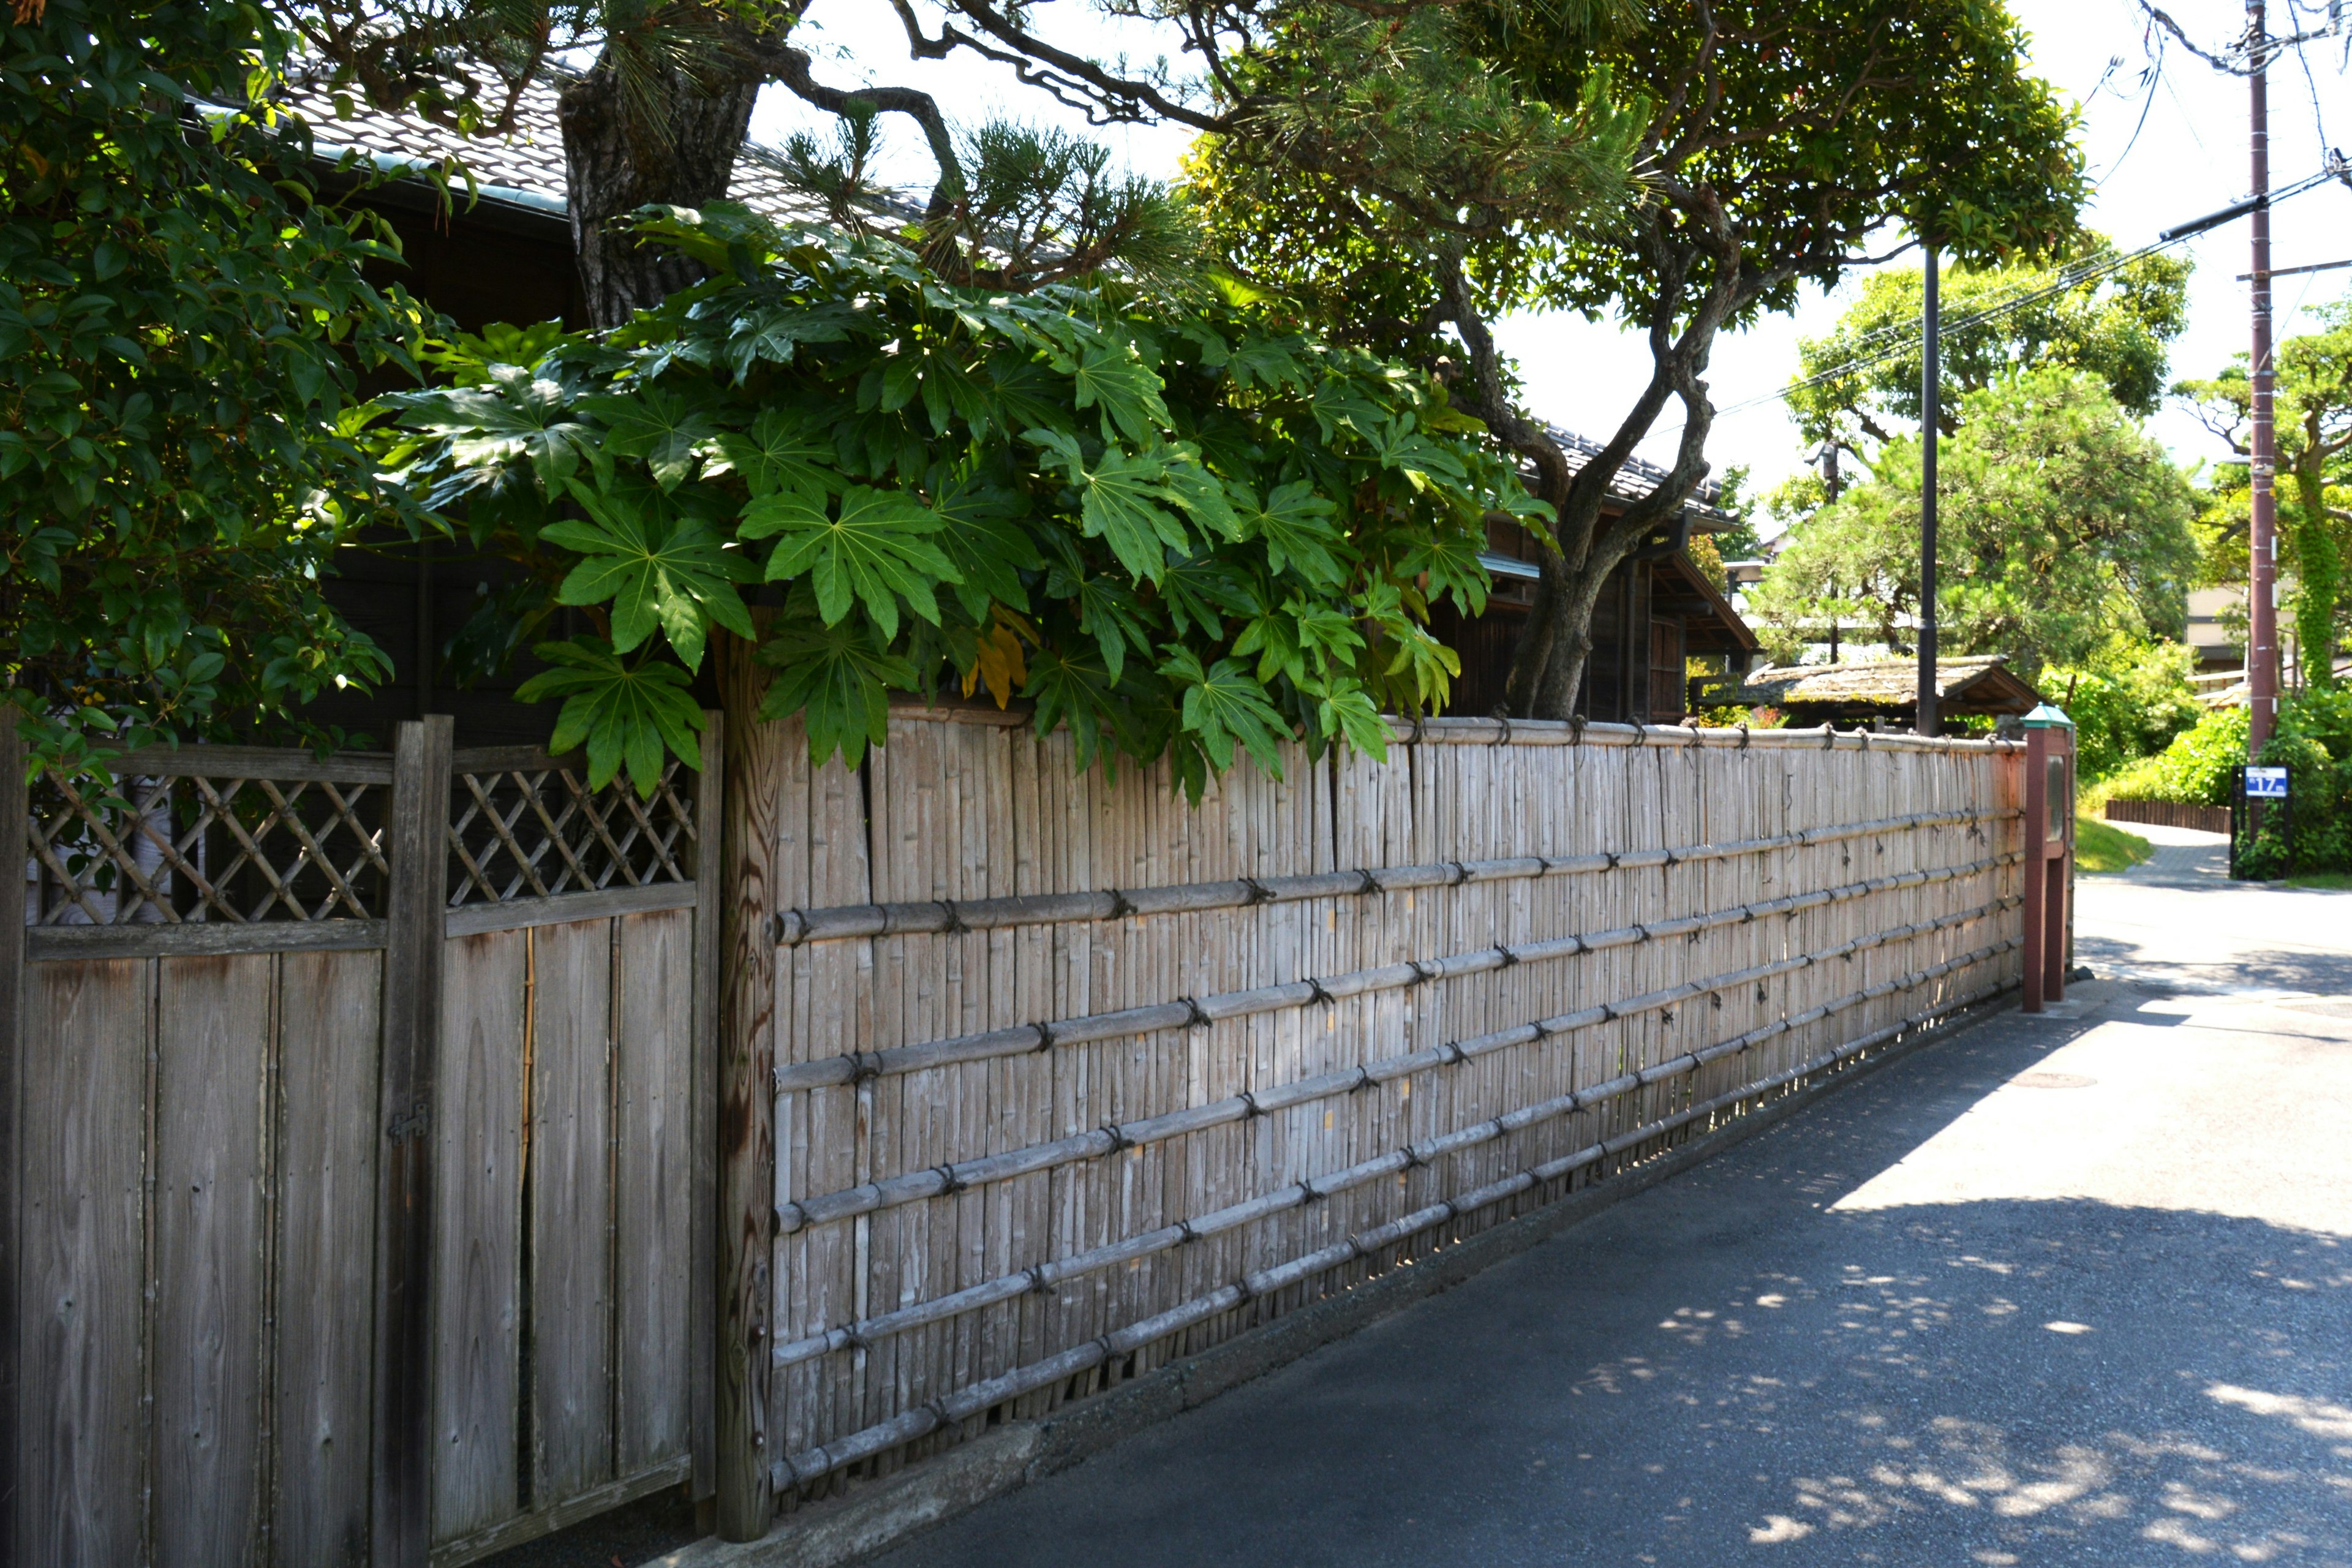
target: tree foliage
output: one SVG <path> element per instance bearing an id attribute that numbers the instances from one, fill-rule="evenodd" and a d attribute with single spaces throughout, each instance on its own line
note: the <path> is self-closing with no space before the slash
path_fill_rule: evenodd
<path id="1" fill-rule="evenodd" d="M 1940 451 L 1938 621 L 1945 652 L 2006 655 L 2021 676 L 2033 681 L 2046 664 L 2084 665 L 2116 634 L 2138 640 L 2179 635 L 2196 550 L 2189 530 L 2195 501 L 2187 479 L 2095 379 L 2074 373 L 2037 370 L 1967 396 L 1957 432 Z M 1906 648 L 1918 605 L 1920 449 L 1916 437 L 1889 443 L 1869 478 L 1801 524 L 1748 602 L 1776 653 L 1790 655 L 1830 621 L 1867 628 L 1875 641 Z"/>
<path id="2" fill-rule="evenodd" d="M 2167 391 L 2168 345 L 2186 326 L 2187 283 L 2194 264 L 2168 255 L 2148 255 L 2069 285 L 2067 279 L 2120 258 L 2104 239 L 2054 268 L 1947 268 L 1939 278 L 1942 433 L 1953 433 L 1966 396 L 2022 369 L 2062 369 L 2095 375 L 2125 410 L 2143 419 L 2156 414 Z M 1801 340 L 1799 379 L 1788 404 L 1808 444 L 1832 443 L 1866 459 L 1906 426 L 1916 427 L 1922 413 L 1924 271 L 1903 268 L 1871 276 L 1828 335 Z"/>
<path id="3" fill-rule="evenodd" d="M 641 780 L 664 748 L 690 761 L 699 716 L 686 686 L 714 634 L 755 637 L 774 676 L 761 713 L 805 715 L 813 756 L 857 759 L 883 738 L 887 697 L 947 682 L 1033 700 L 1040 729 L 1071 728 L 1081 759 L 1174 755 L 1178 778 L 1195 794 L 1243 748 L 1271 769 L 1281 737 L 1383 750 L 1382 712 L 1417 712 L 1443 701 L 1456 664 L 1423 625 L 1435 597 L 1476 614 L 1487 584 L 1476 559 L 1487 510 L 1532 507 L 1512 470 L 1427 376 L 1318 342 L 1223 299 L 1161 295 L 1110 277 L 1013 295 L 949 285 L 907 247 L 878 237 L 782 231 L 741 209 L 722 206 L 648 225 L 713 274 L 608 336 L 467 342 L 442 357 L 458 384 L 403 396 L 388 459 L 482 552 L 515 558 L 539 584 L 536 605 L 508 596 L 485 612 L 507 618 L 577 605 L 596 619 L 596 635 L 541 649 L 557 666 L 524 693 L 563 697 L 557 744 L 585 742 L 599 779 L 625 759 Z"/>
<path id="4" fill-rule="evenodd" d="M 1390 352 L 1455 359 L 1460 401 L 1537 468 L 1556 538 L 1510 682 L 1514 710 L 1560 717 L 1575 700 L 1601 584 L 1631 550 L 1674 518 L 1703 478 L 1712 414 L 1705 375 L 1717 332 L 1793 304 L 1801 283 L 1833 283 L 1887 225 L 1905 225 L 1971 264 L 2054 251 L 2069 243 L 2084 187 L 2072 117 L 2046 83 L 2024 74 L 2022 40 L 2004 6 L 1986 0 L 1843 0 L 1801 5 L 1661 4 L 1638 19 L 1618 9 L 1467 5 L 1416 24 L 1425 54 L 1392 69 L 1400 97 L 1422 80 L 1441 95 L 1417 123 L 1446 128 L 1457 96 L 1582 134 L 1593 176 L 1562 190 L 1589 198 L 1580 210 L 1505 183 L 1444 210 L 1412 198 L 1436 159 L 1403 134 L 1347 165 L 1318 159 L 1314 139 L 1258 134 L 1279 117 L 1244 120 L 1206 142 L 1198 181 L 1216 231 L 1248 277 L 1315 303 L 1337 327 Z M 1597 457 L 1572 468 L 1540 421 L 1519 407 L 1489 326 L 1497 310 L 1528 304 L 1617 318 L 1648 336 L 1654 369 Z M 1258 74 L 1231 72 L 1240 102 L 1264 79 L 1330 82 L 1325 96 L 1349 104 L 1355 57 L 1324 53 L 1329 7 L 1300 9 L 1296 27 L 1265 29 L 1253 46 L 1275 60 Z M 1612 520 L 1602 509 L 1626 459 L 1673 403 L 1685 417 L 1668 475 Z M 1612 202 L 1606 172 L 1632 180 L 1634 200 Z"/>
<path id="5" fill-rule="evenodd" d="M 248 5 L 47 0 L 0 24 L 0 500 L 8 548 L 0 586 L 0 665 L 16 719 L 41 755 L 73 763 L 118 746 L 245 732 L 257 721 L 295 726 L 292 709 L 331 685 L 381 677 L 383 656 L 327 605 L 317 579 L 351 530 L 402 508 L 353 437 L 357 367 L 407 363 L 423 319 L 402 292 L 371 288 L 360 270 L 392 253 L 313 199 L 301 127 L 217 105 L 255 97 L 285 56 L 285 39 Z"/>
<path id="6" fill-rule="evenodd" d="M 2334 684 L 2332 655 L 2352 629 L 2352 584 L 2346 581 L 2346 562 L 2352 557 L 2352 300 L 2316 310 L 2321 330 L 2287 338 L 2275 348 L 2274 417 L 2279 478 L 2277 499 L 2281 569 L 2292 582 L 2290 605 L 2307 682 Z M 2250 518 L 2251 384 L 2242 353 L 2222 375 L 2179 385 L 2207 426 L 2229 443 L 2242 460 L 2219 466 L 2206 513 L 2207 575 L 2215 582 L 2246 581 L 2246 542 Z"/>

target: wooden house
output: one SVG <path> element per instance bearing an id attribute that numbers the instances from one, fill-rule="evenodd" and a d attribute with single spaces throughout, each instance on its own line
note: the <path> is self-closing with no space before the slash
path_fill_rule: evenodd
<path id="1" fill-rule="evenodd" d="M 1719 655 L 1732 677 L 1743 675 L 1760 644 L 1728 600 L 1687 552 L 1690 536 L 1722 531 L 1735 521 L 1720 508 L 1720 488 L 1702 485 L 1671 527 L 1654 532 L 1607 579 L 1594 614 L 1591 647 L 1575 711 L 1588 721 L 1676 723 L 1688 712 L 1687 659 Z M 1507 522 L 1490 522 L 1484 561 L 1496 580 L 1486 614 L 1470 619 L 1441 607 L 1432 629 L 1460 655 L 1463 667 L 1450 710 L 1460 715 L 1486 716 L 1503 709 L 1508 672 L 1535 596 L 1538 545 L 1525 530 Z M 1640 489 L 1664 479 L 1664 471 L 1635 458 L 1625 465 L 1602 509 L 1604 517 L 1620 517 Z M 1567 431 L 1552 430 L 1574 466 L 1597 453 L 1597 444 Z"/>

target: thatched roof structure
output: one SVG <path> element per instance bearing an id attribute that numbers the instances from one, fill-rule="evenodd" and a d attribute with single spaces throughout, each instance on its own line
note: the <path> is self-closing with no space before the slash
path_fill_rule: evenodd
<path id="1" fill-rule="evenodd" d="M 1917 666 L 1912 659 L 1883 659 L 1831 665 L 1769 668 L 1754 672 L 1737 689 L 1720 689 L 1708 700 L 1711 706 L 1774 707 L 1802 721 L 1854 721 L 1914 715 L 1916 705 Z M 1939 711 L 1946 716 L 2023 715 L 2042 700 L 2035 689 L 2011 671 L 2000 655 L 1939 658 L 1937 671 Z"/>

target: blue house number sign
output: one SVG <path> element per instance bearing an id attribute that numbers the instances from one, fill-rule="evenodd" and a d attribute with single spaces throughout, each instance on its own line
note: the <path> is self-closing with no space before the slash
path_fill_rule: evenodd
<path id="1" fill-rule="evenodd" d="M 2289 793 L 2289 770 L 2284 766 L 2251 766 L 2246 769 L 2245 795 L 2250 799 L 2285 799 Z"/>

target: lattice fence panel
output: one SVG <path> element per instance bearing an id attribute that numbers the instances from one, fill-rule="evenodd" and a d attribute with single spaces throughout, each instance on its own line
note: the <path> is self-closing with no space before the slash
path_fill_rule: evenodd
<path id="1" fill-rule="evenodd" d="M 110 791 L 89 780 L 45 775 L 34 787 L 26 826 L 28 922 L 44 926 L 211 922 L 317 921 L 383 917 L 387 870 L 382 837 L 388 787 L 365 782 L 197 775 L 116 778 Z"/>
<path id="2" fill-rule="evenodd" d="M 467 771 L 462 756 L 452 791 L 449 885 L 451 908 L 587 891 L 689 882 L 695 877 L 697 836 L 689 787 L 675 760 L 667 763 L 649 798 L 643 798 L 625 773 L 600 790 L 589 788 L 583 769 L 567 760 L 541 759 L 530 764 Z"/>

